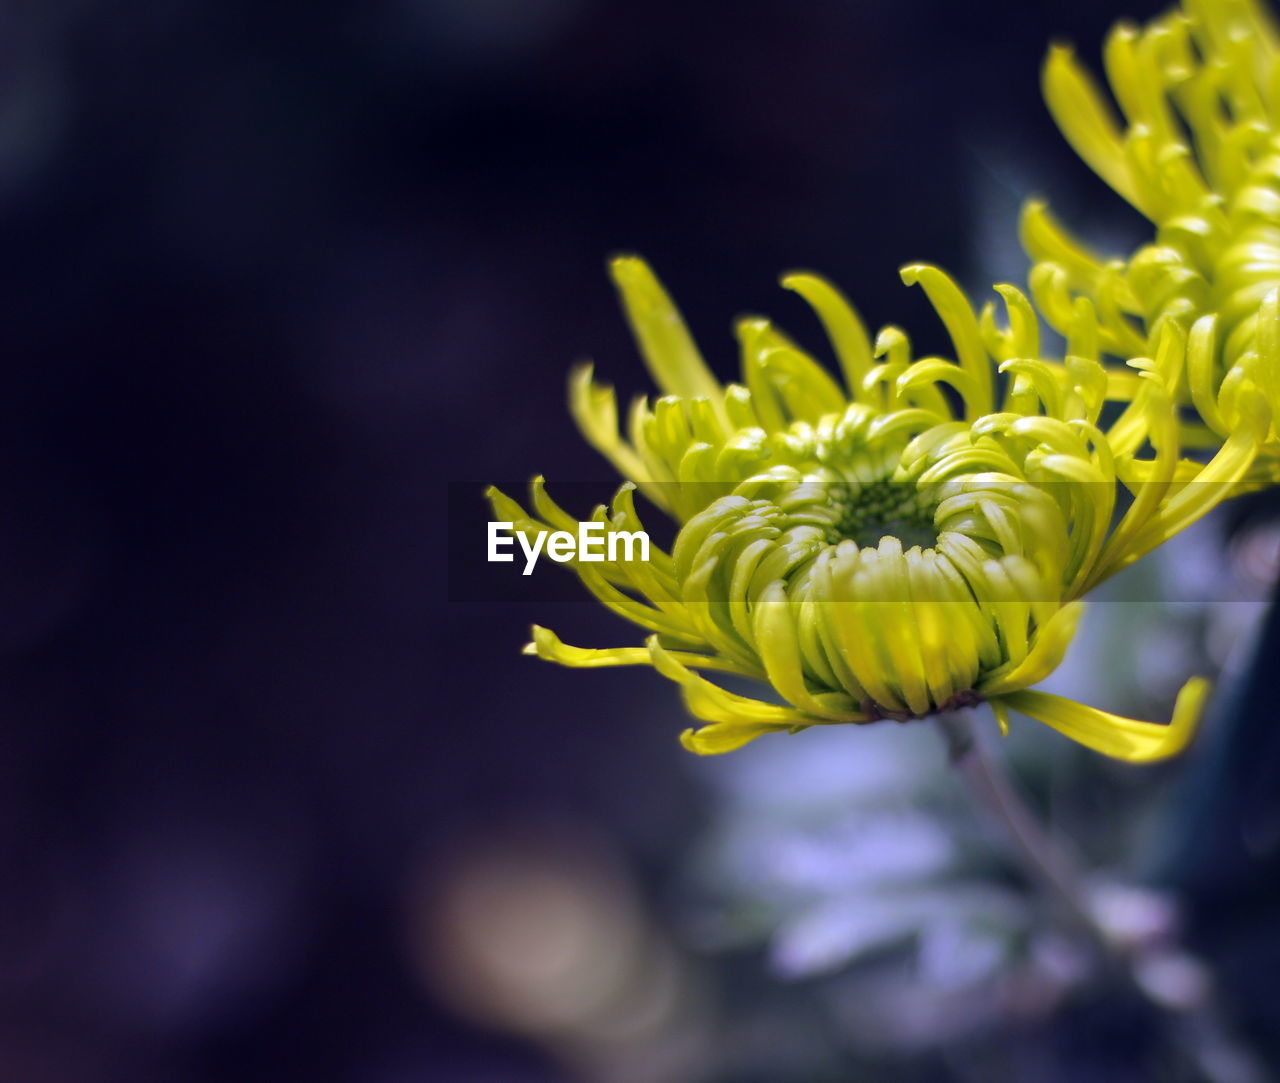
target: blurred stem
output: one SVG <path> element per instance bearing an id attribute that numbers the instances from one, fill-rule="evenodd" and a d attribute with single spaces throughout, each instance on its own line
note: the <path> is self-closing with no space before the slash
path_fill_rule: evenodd
<path id="1" fill-rule="evenodd" d="M 950 754 L 951 763 L 979 804 L 1001 825 L 1024 870 L 1059 906 L 1090 942 L 1107 971 L 1170 1019 L 1170 1035 L 1198 1077 L 1208 1083 L 1263 1083 L 1271 1077 L 1257 1058 L 1233 1038 L 1218 1009 L 1207 974 L 1202 991 L 1182 1004 L 1173 1004 L 1155 993 L 1142 976 L 1143 967 L 1162 958 L 1184 962 L 1204 970 L 1204 964 L 1171 942 L 1172 930 L 1158 943 L 1126 943 L 1109 935 L 1089 905 L 1089 893 L 1082 864 L 1067 841 L 1051 833 L 1020 796 L 1000 758 L 995 756 L 973 732 L 967 711 L 940 715 L 938 720 Z"/>
<path id="2" fill-rule="evenodd" d="M 1062 908 L 1098 948 L 1107 951 L 1106 938 L 1086 905 L 1081 865 L 1076 856 L 1063 841 L 1052 836 L 1016 791 L 1005 768 L 973 734 L 967 713 L 955 712 L 939 716 L 939 722 L 947 742 L 951 763 L 978 802 L 1004 829 L 1024 869 Z"/>

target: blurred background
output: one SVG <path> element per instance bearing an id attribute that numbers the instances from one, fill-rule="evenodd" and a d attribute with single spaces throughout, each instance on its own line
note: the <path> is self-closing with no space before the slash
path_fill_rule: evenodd
<path id="1" fill-rule="evenodd" d="M 1025 721 L 1005 747 L 1035 804 L 1117 883 L 1098 892 L 1113 920 L 1191 944 L 1197 960 L 1151 981 L 1174 1015 L 1097 977 L 965 804 L 927 728 L 874 727 L 766 740 L 729 758 L 697 762 L 675 740 L 685 721 L 674 689 L 649 672 L 567 672 L 519 656 L 532 620 L 586 645 L 629 643 L 635 634 L 596 606 L 548 599 L 515 574 L 499 602 L 450 574 L 445 538 L 483 514 L 481 486 L 540 472 L 606 500 L 615 478 L 574 432 L 563 401 L 568 366 L 589 355 L 624 397 L 649 387 L 603 269 L 609 253 L 640 251 L 664 277 L 718 373 L 733 372 L 732 318 L 761 311 L 820 348 L 803 303 L 775 286 L 781 271 L 813 267 L 843 286 L 871 324 L 902 323 L 924 355 L 946 342 L 925 301 L 896 278 L 904 261 L 940 262 L 980 297 L 992 280 L 1022 280 L 1016 207 L 1034 191 L 1100 245 L 1126 251 L 1145 229 L 1067 150 L 1038 99 L 1038 66 L 1051 37 L 1074 39 L 1091 59 L 1117 16 L 1150 17 L 1164 5 L 1086 0 L 960 5 L 937 0 L 608 4 L 587 0 L 369 0 L 361 4 L 29 0 L 0 7 L 0 1083 L 559 1083 L 764 1083 L 1189 1079 L 1179 1042 L 1224 1083 L 1259 1080 L 1276 1057 L 1280 739 L 1267 671 L 1280 655 L 1280 630 L 1265 618 L 1278 540 L 1265 499 L 1212 520 L 1114 585 L 1052 687 L 1139 717 L 1162 717 L 1188 672 L 1219 673 L 1223 687 L 1204 740 L 1177 766 L 1141 770 L 1104 763 Z M 1221 1018 L 1175 1027 L 1180 993 L 1214 988 Z M 459 521 L 449 493 L 475 496 Z"/>

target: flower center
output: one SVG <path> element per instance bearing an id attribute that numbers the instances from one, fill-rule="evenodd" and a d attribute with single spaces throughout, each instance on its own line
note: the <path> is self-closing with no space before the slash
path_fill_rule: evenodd
<path id="1" fill-rule="evenodd" d="M 1007 469 L 1000 447 L 976 444 L 968 428 L 942 424 L 911 438 L 856 439 L 864 434 L 831 426 L 791 431 L 774 446 L 773 465 L 744 479 L 683 525 L 671 555 L 682 598 L 716 639 L 747 666 L 761 666 L 780 689 L 817 715 L 856 709 L 869 718 L 910 719 L 972 703 L 979 676 L 1026 658 L 1034 634 L 1059 608 L 1066 535 L 1062 511 L 1053 497 Z"/>
<path id="2" fill-rule="evenodd" d="M 836 483 L 828 486 L 827 491 L 835 516 L 827 532 L 830 545 L 849 538 L 860 547 L 876 547 L 884 536 L 896 536 L 906 550 L 914 546 L 929 548 L 937 543 L 937 534 L 934 523 L 934 502 L 914 484 L 898 482 L 885 478 L 865 483 Z"/>

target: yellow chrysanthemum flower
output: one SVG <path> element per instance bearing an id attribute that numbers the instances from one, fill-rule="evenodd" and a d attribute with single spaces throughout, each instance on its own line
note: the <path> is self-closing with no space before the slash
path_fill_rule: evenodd
<path id="1" fill-rule="evenodd" d="M 1233 410 L 1222 403 L 1248 378 L 1267 395 L 1273 416 L 1280 416 L 1280 37 L 1268 13 L 1254 0 L 1186 0 L 1183 6 L 1141 29 L 1122 23 L 1109 35 L 1104 64 L 1121 119 L 1067 46 L 1053 47 L 1044 67 L 1043 86 L 1049 109 L 1071 145 L 1097 174 L 1156 225 L 1155 237 L 1125 260 L 1103 258 L 1072 238 L 1036 200 L 1024 209 L 1021 235 L 1034 264 L 1030 279 L 1031 295 L 1048 323 L 1067 334 L 1083 297 L 1097 312 L 1097 336 L 1102 350 L 1121 359 L 1145 353 L 1161 320 L 1176 320 L 1190 335 L 1180 400 L 1196 409 L 1200 422 L 1183 428 L 1185 438 L 1210 447 L 1230 435 Z M 1271 428 L 1248 483 L 1280 480 L 1280 435 Z"/>
<path id="2" fill-rule="evenodd" d="M 650 633 L 646 645 L 599 650 L 571 647 L 537 627 L 528 653 L 573 667 L 649 664 L 682 687 L 689 711 L 706 725 L 682 735 L 686 747 L 701 753 L 729 751 L 762 734 L 823 724 L 916 718 L 986 700 L 1004 727 L 1010 707 L 1106 754 L 1140 762 L 1170 755 L 1185 746 L 1208 688 L 1197 678 L 1182 688 L 1169 726 L 1118 717 L 1032 688 L 1060 663 L 1079 621 L 1082 595 L 1210 509 L 1248 473 L 1270 420 L 1266 403 L 1245 378 L 1224 405 L 1233 432 L 1207 465 L 1181 460 L 1176 395 L 1186 363 L 1187 336 L 1174 320 L 1160 323 L 1153 358 L 1136 361 L 1129 406 L 1108 433 L 1098 427 L 1113 381 L 1084 341 L 1092 333 L 1085 304 L 1066 363 L 1040 361 L 1036 314 L 1019 290 L 1002 285 L 1008 326 L 998 326 L 991 306 L 979 321 L 960 289 L 936 267 L 908 266 L 903 280 L 921 285 L 951 337 L 958 360 L 913 359 L 906 335 L 890 326 L 871 343 L 856 312 L 829 283 L 804 273 L 782 279 L 812 305 L 835 348 L 845 385 L 763 319 L 739 323 L 744 383 L 722 386 L 709 371 L 671 300 L 643 261 L 626 256 L 611 266 L 635 335 L 663 397 L 633 404 L 627 440 L 619 434 L 615 394 L 582 369 L 571 380 L 571 409 L 585 436 L 630 480 L 592 519 L 613 531 L 642 528 L 632 499 L 637 488 L 680 525 L 671 553 L 656 551 L 649 562 L 574 563 L 582 583 L 606 605 Z M 489 493 L 496 516 L 526 535 L 579 526 L 534 480 L 529 511 L 495 489 Z M 770 686 L 783 703 L 748 698 L 705 678 L 699 670 L 753 678 Z M 1131 504 L 1117 516 L 1118 481 L 1134 490 Z M 999 410 L 994 360 L 1008 377 Z"/>

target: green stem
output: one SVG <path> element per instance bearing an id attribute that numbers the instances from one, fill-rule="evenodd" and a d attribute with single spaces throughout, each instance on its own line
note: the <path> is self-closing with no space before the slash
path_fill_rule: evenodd
<path id="1" fill-rule="evenodd" d="M 1089 905 L 1084 867 L 1067 841 L 1052 834 L 1021 798 L 1002 761 L 973 733 L 967 711 L 938 715 L 953 767 L 966 784 L 972 796 L 1001 827 L 1023 869 L 1092 944 L 1102 965 L 1170 1019 L 1170 1029 L 1179 1047 L 1206 1083 L 1264 1083 L 1270 1077 L 1255 1056 L 1233 1039 L 1223 1022 L 1208 981 L 1199 996 L 1175 1006 L 1155 994 L 1142 976 L 1143 969 L 1156 961 L 1158 953 L 1203 968 L 1203 964 L 1170 942 L 1172 929 L 1156 943 L 1124 943 L 1109 935 Z"/>
<path id="2" fill-rule="evenodd" d="M 964 780 L 975 799 L 1001 826 L 1014 848 L 1023 868 L 1039 886 L 1045 890 L 1096 945 L 1105 949 L 1106 940 L 1085 903 L 1082 868 L 1074 853 L 1062 841 L 1052 837 L 1018 794 L 1002 764 L 974 737 L 966 713 L 957 712 L 940 716 L 939 721 L 947 743 L 953 768 Z"/>

